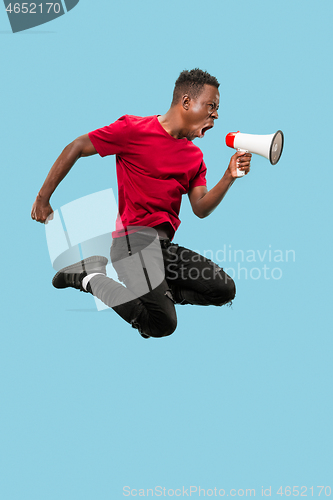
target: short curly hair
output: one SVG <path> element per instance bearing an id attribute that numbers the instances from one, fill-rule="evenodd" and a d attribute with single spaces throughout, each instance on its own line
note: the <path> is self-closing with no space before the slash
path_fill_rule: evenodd
<path id="1" fill-rule="evenodd" d="M 182 71 L 179 76 L 175 83 L 175 86 L 173 94 L 172 105 L 174 105 L 178 103 L 182 96 L 186 93 L 192 98 L 197 98 L 202 91 L 205 84 L 214 86 L 218 89 L 220 84 L 216 78 L 207 72 L 202 70 L 198 68 L 196 68 L 189 71 L 187 70 Z"/>

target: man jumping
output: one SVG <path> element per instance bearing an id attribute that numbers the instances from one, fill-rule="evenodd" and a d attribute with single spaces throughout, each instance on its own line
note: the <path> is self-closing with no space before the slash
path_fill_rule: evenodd
<path id="1" fill-rule="evenodd" d="M 140 333 L 143 338 L 169 336 L 177 327 L 175 304 L 215 305 L 220 306 L 231 302 L 235 295 L 235 285 L 232 279 L 216 264 L 192 251 L 171 242 L 180 224 L 179 215 L 182 195 L 187 193 L 194 214 L 200 218 L 209 216 L 222 200 L 237 176 L 237 167 L 247 174 L 250 169 L 251 153 L 237 152 L 232 156 L 228 167 L 220 181 L 208 191 L 206 185 L 206 168 L 201 150 L 192 142 L 195 138 L 204 136 L 218 118 L 219 98 L 219 84 L 216 78 L 199 69 L 181 72 L 175 84 L 171 106 L 166 114 L 143 117 L 125 115 L 112 124 L 79 137 L 66 147 L 52 167 L 33 205 L 31 218 L 43 224 L 53 211 L 49 201 L 53 192 L 79 158 L 96 154 L 101 156 L 116 155 L 119 212 L 111 248 L 111 260 L 123 285 L 106 276 L 107 258 L 99 256 L 93 256 L 60 270 L 53 278 L 53 284 L 57 289 L 70 287 L 93 294 L 114 310 Z"/>

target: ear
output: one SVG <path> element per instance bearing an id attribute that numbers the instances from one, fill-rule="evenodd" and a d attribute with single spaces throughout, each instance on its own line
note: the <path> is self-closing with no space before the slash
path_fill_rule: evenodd
<path id="1" fill-rule="evenodd" d="M 188 110 L 190 106 L 190 103 L 191 99 L 189 95 L 188 94 L 184 94 L 186 95 L 183 95 L 182 100 L 182 107 L 186 110 Z"/>

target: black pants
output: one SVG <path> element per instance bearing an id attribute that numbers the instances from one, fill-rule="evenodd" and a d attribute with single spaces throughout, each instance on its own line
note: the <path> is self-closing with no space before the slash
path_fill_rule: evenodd
<path id="1" fill-rule="evenodd" d="M 110 278 L 100 275 L 93 277 L 90 282 L 93 295 L 97 297 L 116 312 L 141 333 L 153 337 L 164 337 L 173 333 L 177 325 L 177 318 L 174 304 L 188 304 L 221 306 L 231 301 L 235 295 L 235 285 L 232 279 L 218 266 L 208 259 L 190 250 L 173 243 L 166 239 L 160 239 L 155 231 L 145 227 L 143 230 L 130 235 L 114 239 L 111 248 L 111 260 L 119 278 L 126 286 L 120 284 Z"/>

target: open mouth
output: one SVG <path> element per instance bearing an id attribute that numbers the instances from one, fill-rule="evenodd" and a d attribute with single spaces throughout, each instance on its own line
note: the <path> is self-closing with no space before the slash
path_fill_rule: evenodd
<path id="1" fill-rule="evenodd" d="M 208 125 L 210 126 L 207 126 L 201 129 L 200 137 L 204 137 L 204 136 L 206 132 L 207 131 L 212 128 L 213 128 L 213 125 Z"/>

